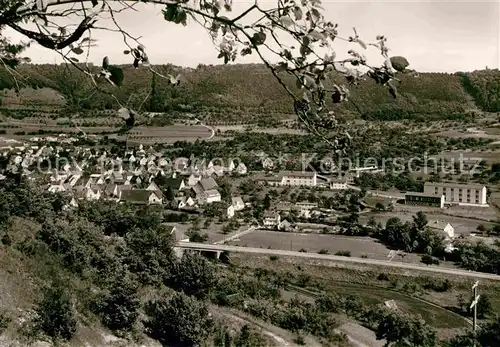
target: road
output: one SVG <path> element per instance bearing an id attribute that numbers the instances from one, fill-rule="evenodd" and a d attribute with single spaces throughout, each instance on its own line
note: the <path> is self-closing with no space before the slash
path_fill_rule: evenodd
<path id="1" fill-rule="evenodd" d="M 339 262 L 379 266 L 386 267 L 399 268 L 407 270 L 424 271 L 472 278 L 477 279 L 484 279 L 500 281 L 500 275 L 462 270 L 457 269 L 441 268 L 438 266 L 433 266 L 410 264 L 371 259 L 319 254 L 282 250 L 234 246 L 184 242 L 177 242 L 177 246 L 184 249 L 191 249 L 203 251 L 222 251 L 246 253 L 297 257 L 320 260 Z"/>
<path id="2" fill-rule="evenodd" d="M 215 135 L 215 131 L 214 128 L 213 128 L 202 123 L 199 119 L 195 118 L 196 121 L 199 122 L 199 125 L 211 131 L 211 133 L 210 137 L 209 137 L 204 140 L 208 140 L 212 139 Z"/>
<path id="3" fill-rule="evenodd" d="M 257 227 L 253 226 L 240 232 L 236 232 L 236 233 L 232 235 L 226 236 L 221 240 L 214 242 L 214 244 L 223 244 L 227 242 L 231 241 L 249 233 L 255 230 L 256 228 Z"/>

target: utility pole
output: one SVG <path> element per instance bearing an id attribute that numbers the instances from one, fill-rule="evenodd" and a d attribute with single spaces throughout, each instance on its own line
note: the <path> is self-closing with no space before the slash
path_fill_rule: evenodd
<path id="1" fill-rule="evenodd" d="M 477 318 L 477 306 L 480 296 L 478 293 L 478 287 L 479 281 L 476 281 L 474 285 L 472 286 L 473 296 L 473 300 L 470 306 L 470 309 L 473 309 L 473 325 L 474 343 L 473 347 L 477 346 L 476 345 L 476 338 Z"/>

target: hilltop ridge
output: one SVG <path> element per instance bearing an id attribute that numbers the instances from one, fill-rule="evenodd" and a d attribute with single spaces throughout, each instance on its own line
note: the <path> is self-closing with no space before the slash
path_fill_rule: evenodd
<path id="1" fill-rule="evenodd" d="M 252 118 L 273 115 L 277 118 L 282 118 L 293 113 L 290 98 L 265 66 L 260 64 L 200 65 L 195 69 L 164 65 L 154 66 L 155 70 L 162 74 L 181 74 L 181 86 L 172 87 L 166 81 L 144 69 L 136 69 L 128 65 L 122 66 L 125 76 L 124 85 L 113 91 L 122 104 L 137 108 L 146 98 L 143 109 L 153 112 L 208 114 L 221 121 L 241 120 L 242 116 Z M 338 115 L 369 120 L 428 119 L 458 119 L 468 117 L 476 111 L 500 112 L 500 72 L 496 70 L 482 70 L 468 73 L 408 73 L 397 76 L 401 81 L 398 87 L 399 97 L 394 100 L 386 91 L 370 79 L 351 87 L 350 102 L 341 104 L 337 109 Z M 0 85 L 3 110 L 24 108 L 33 109 L 33 105 L 92 112 L 116 108 L 116 103 L 110 95 L 97 92 L 89 79 L 75 68 L 62 65 L 21 65 L 17 70 L 24 80 L 16 81 L 5 69 L 0 69 Z M 20 98 L 8 90 L 16 88 L 16 83 L 21 86 L 35 88 L 36 92 L 30 92 L 30 98 Z M 283 79 L 298 93 L 292 76 L 283 74 Z M 346 82 L 339 76 L 331 76 L 327 84 Z M 112 88 L 103 82 L 101 88 L 108 91 Z M 57 93 L 50 93 L 47 87 Z"/>

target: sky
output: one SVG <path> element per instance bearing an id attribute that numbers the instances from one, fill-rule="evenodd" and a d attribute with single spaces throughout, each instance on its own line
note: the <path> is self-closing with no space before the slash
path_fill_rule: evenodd
<path id="1" fill-rule="evenodd" d="M 343 0 L 345 1 L 323 0 L 324 14 L 326 19 L 339 24 L 339 34 L 346 37 L 352 34 L 352 28 L 356 27 L 358 33 L 364 41 L 375 41 L 375 37 L 380 34 L 387 36 L 391 55 L 405 56 L 410 63 L 410 68 L 423 72 L 445 72 L 468 71 L 486 68 L 499 68 L 500 60 L 500 0 L 478 1 L 438 1 L 434 0 L 420 1 L 383 1 L 379 0 L 365 1 Z M 116 15 L 116 19 L 124 29 L 132 35 L 142 37 L 140 41 L 146 47 L 151 64 L 171 64 L 190 67 L 195 67 L 199 64 L 220 64 L 221 60 L 217 58 L 217 51 L 205 30 L 197 24 L 192 22 L 186 27 L 165 22 L 160 7 L 145 4 L 137 6 L 138 11 L 125 11 Z M 131 63 L 130 58 L 122 53 L 125 48 L 121 34 L 104 31 L 94 31 L 92 37 L 97 40 L 98 46 L 92 48 L 89 60 L 98 63 L 105 56 L 109 56 L 113 63 Z M 34 44 L 27 53 L 34 63 L 60 63 L 61 59 L 57 54 Z M 233 0 L 233 12 L 228 17 L 235 16 L 253 4 L 253 0 Z M 242 63 L 259 62 L 253 55 L 236 61 Z M 97 24 L 102 27 L 113 27 L 111 20 L 102 20 Z M 257 0 L 264 6 L 271 6 L 276 0 Z M 344 43 L 335 48 L 341 52 L 345 52 L 349 49 Z M 14 39 L 22 38 L 16 33 L 8 31 L 7 35 Z M 366 53 L 368 60 L 372 55 Z"/>

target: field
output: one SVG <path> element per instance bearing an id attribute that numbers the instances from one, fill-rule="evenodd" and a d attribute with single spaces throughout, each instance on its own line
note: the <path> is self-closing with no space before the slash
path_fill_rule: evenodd
<path id="1" fill-rule="evenodd" d="M 470 219 L 453 216 L 442 214 L 434 214 L 431 209 L 429 212 L 424 210 L 431 225 L 432 221 L 445 221 L 451 224 L 455 229 L 455 233 L 457 236 L 462 234 L 466 235 L 472 232 L 475 232 L 477 227 L 481 224 L 487 227 L 492 227 L 494 224 L 480 220 Z M 365 223 L 373 216 L 377 222 L 381 222 L 383 226 L 390 218 L 396 217 L 400 219 L 404 222 L 411 222 L 414 215 L 423 208 L 411 206 L 404 206 L 409 212 L 396 211 L 379 213 L 371 212 L 360 215 L 359 219 L 361 223 Z M 414 207 L 411 213 L 409 207 Z"/>
<path id="2" fill-rule="evenodd" d="M 130 131 L 128 141 L 131 143 L 143 144 L 150 143 L 162 143 L 171 144 L 177 141 L 186 141 L 193 142 L 197 140 L 207 140 L 212 138 L 214 134 L 210 128 L 200 125 L 192 125 L 177 124 L 161 127 L 151 127 L 139 126 Z M 31 122 L 10 122 L 6 124 L 17 127 L 5 129 L 6 133 L 5 137 L 21 140 L 30 138 L 38 135 L 16 135 L 15 133 L 22 131 L 27 132 L 36 132 L 39 130 L 70 133 L 81 133 L 82 131 L 87 134 L 97 134 L 105 132 L 112 133 L 120 129 L 116 126 L 106 126 L 84 127 L 65 125 L 58 125 L 54 122 L 46 124 Z M 116 135 L 110 134 L 110 138 L 116 137 Z M 125 140 L 125 136 L 118 136 L 122 139 Z M 3 124 L 0 124 L 1 129 Z"/>
<path id="3" fill-rule="evenodd" d="M 352 257 L 357 257 L 366 256 L 371 259 L 387 260 L 390 250 L 380 243 L 373 239 L 366 237 L 355 237 L 335 235 L 319 234 L 304 234 L 258 230 L 242 236 L 238 239 L 227 243 L 233 245 L 262 248 L 268 248 L 298 251 L 304 248 L 307 252 L 316 253 L 323 249 L 327 249 L 331 255 L 341 251 L 350 251 Z M 417 263 L 420 261 L 420 256 L 413 254 L 409 254 L 403 258 L 397 256 L 392 261 L 399 261 Z"/>

